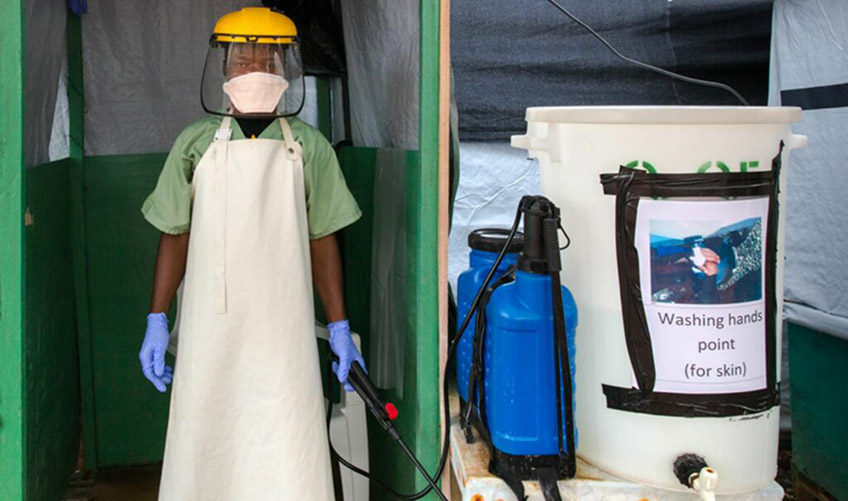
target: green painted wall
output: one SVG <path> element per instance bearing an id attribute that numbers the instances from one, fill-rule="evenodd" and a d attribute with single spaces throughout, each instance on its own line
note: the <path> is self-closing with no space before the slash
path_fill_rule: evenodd
<path id="1" fill-rule="evenodd" d="M 22 380 L 24 357 L 23 339 L 24 311 L 23 307 L 24 287 L 23 275 L 24 259 L 23 224 L 24 184 L 23 155 L 23 16 L 21 0 L 0 0 L 0 11 L 3 15 L 4 25 L 0 33 L 0 129 L 0 231 L 0 333 L 0 500 L 15 500 L 24 498 L 25 455 L 23 407 L 24 397 Z"/>
<path id="2" fill-rule="evenodd" d="M 84 162 L 85 188 L 85 228 L 93 390 L 98 466 L 151 463 L 162 459 L 170 393 L 161 394 L 142 376 L 138 360 L 138 351 L 145 331 L 156 251 L 159 233 L 145 221 L 140 212 L 142 202 L 153 188 L 166 155 L 136 155 L 132 156 L 110 156 L 86 158 Z"/>
<path id="3" fill-rule="evenodd" d="M 352 328 L 362 336 L 362 352 L 366 355 L 369 351 L 371 268 L 374 203 L 373 196 L 377 149 L 345 147 L 339 151 L 338 158 L 349 189 L 356 200 L 362 212 L 362 218 L 342 231 L 340 242 L 343 257 L 345 300 L 346 309 Z"/>
<path id="4" fill-rule="evenodd" d="M 79 382 L 74 285 L 71 252 L 70 213 L 70 160 L 65 160 L 29 169 L 26 174 L 26 196 L 29 221 L 25 228 L 26 250 L 26 370 L 25 374 L 27 435 L 26 442 L 27 500 L 56 501 L 64 491 L 69 474 L 73 471 L 78 452 L 80 431 Z"/>
<path id="5" fill-rule="evenodd" d="M 792 444 L 794 465 L 810 479 L 825 489 L 837 499 L 848 499 L 848 428 L 845 424 L 848 417 L 848 341 L 790 323 L 788 327 L 790 387 L 792 418 Z"/>

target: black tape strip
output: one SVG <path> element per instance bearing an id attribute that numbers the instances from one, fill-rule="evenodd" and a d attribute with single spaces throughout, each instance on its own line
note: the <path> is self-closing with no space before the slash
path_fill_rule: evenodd
<path id="1" fill-rule="evenodd" d="M 726 417 L 748 415 L 762 412 L 779 404 L 779 388 L 775 391 L 766 389 L 744 394 L 746 399 L 739 399 L 739 394 L 714 394 L 696 395 L 655 392 L 646 397 L 637 389 L 602 385 L 609 408 L 632 412 L 684 417 Z"/>
<path id="2" fill-rule="evenodd" d="M 621 304 L 628 353 L 638 389 L 603 386 L 609 408 L 657 415 L 717 417 L 743 415 L 762 412 L 778 404 L 779 396 L 776 380 L 776 263 L 778 212 L 778 197 L 781 156 L 784 146 L 782 141 L 779 152 L 772 162 L 772 171 L 763 172 L 684 174 L 652 174 L 622 166 L 617 174 L 602 174 L 601 181 L 605 194 L 616 196 L 616 243 Z M 766 238 L 766 261 L 762 269 L 772 271 L 766 274 L 765 287 L 765 337 L 767 372 L 765 390 L 727 394 L 700 395 L 653 392 L 656 376 L 651 338 L 642 300 L 638 253 L 634 241 L 637 213 L 641 197 L 728 197 L 769 196 L 769 202 Z"/>
<path id="3" fill-rule="evenodd" d="M 615 175 L 602 175 L 601 180 L 605 194 L 616 194 L 616 243 L 622 314 L 625 327 L 625 335 L 629 356 L 637 384 L 645 398 L 652 393 L 656 375 L 651 340 L 646 318 L 641 303 L 641 288 L 638 269 L 638 254 L 633 242 L 637 210 L 639 200 L 639 196 L 628 196 L 639 173 L 635 170 L 622 167 L 620 173 Z M 626 263 L 637 263 L 635 267 Z"/>
<path id="4" fill-rule="evenodd" d="M 612 195 L 626 194 L 628 202 L 642 197 L 726 197 L 771 196 L 775 177 L 772 171 L 736 173 L 670 174 L 650 174 L 645 171 L 622 167 L 619 173 L 600 175 L 605 194 Z"/>
<path id="5" fill-rule="evenodd" d="M 798 106 L 805 110 L 811 110 L 844 107 L 848 106 L 848 83 L 842 83 L 833 85 L 805 88 L 786 90 L 781 91 L 781 106 Z"/>
<path id="6" fill-rule="evenodd" d="M 777 352 L 776 339 L 777 321 L 776 317 L 777 311 L 776 283 L 777 271 L 777 249 L 778 237 L 780 178 L 782 167 L 782 155 L 785 144 L 781 141 L 778 153 L 772 161 L 772 168 L 773 184 L 769 202 L 768 217 L 768 225 L 766 235 L 766 263 L 764 263 L 764 270 L 771 270 L 765 277 L 765 289 L 766 317 L 765 321 L 766 337 L 767 388 L 777 389 L 776 372 L 776 360 Z"/>

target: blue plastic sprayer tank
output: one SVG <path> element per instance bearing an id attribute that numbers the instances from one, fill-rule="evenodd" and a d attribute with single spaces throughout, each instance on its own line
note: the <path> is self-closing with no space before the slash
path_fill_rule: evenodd
<path id="1" fill-rule="evenodd" d="M 509 231 L 502 229 L 483 228 L 475 230 L 468 236 L 468 244 L 471 249 L 470 254 L 470 267 L 459 275 L 457 282 L 457 329 L 461 326 L 477 293 L 506 241 Z M 469 322 L 465 332 L 461 338 L 457 347 L 457 386 L 458 392 L 463 402 L 468 400 L 469 371 L 472 363 L 474 330 L 476 318 L 476 313 Z M 523 235 L 518 231 L 492 280 L 492 284 L 505 273 L 509 267 L 515 264 L 517 256 L 523 245 Z"/>
<path id="2" fill-rule="evenodd" d="M 486 403 L 489 430 L 493 444 L 499 451 L 513 455 L 557 455 L 559 450 L 556 407 L 556 388 L 554 376 L 554 344 L 551 275 L 529 273 L 517 270 L 514 282 L 503 285 L 494 291 L 487 308 L 487 326 L 485 367 Z M 575 370 L 575 333 L 577 325 L 577 307 L 570 291 L 563 285 L 562 293 L 573 394 Z M 565 397 L 560 398 L 565 416 Z M 567 433 L 563 419 L 563 437 Z"/>

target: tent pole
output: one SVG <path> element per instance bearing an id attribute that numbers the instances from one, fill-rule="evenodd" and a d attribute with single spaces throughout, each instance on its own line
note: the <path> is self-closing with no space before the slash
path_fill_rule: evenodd
<path id="1" fill-rule="evenodd" d="M 68 67 L 69 126 L 71 171 L 71 239 L 76 309 L 80 372 L 81 416 L 84 469 L 94 472 L 97 468 L 96 428 L 89 301 L 88 296 L 88 274 L 85 241 L 84 186 L 84 111 L 81 18 L 68 11 L 67 26 Z"/>

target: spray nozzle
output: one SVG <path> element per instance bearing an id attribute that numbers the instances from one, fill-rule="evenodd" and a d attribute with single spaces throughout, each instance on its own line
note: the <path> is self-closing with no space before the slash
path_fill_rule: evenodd
<path id="1" fill-rule="evenodd" d="M 560 209 L 552 202 L 543 196 L 525 196 L 522 200 L 522 212 L 524 220 L 524 242 L 523 249 L 518 259 L 517 268 L 522 271 L 537 274 L 548 274 L 560 271 L 562 267 L 559 253 L 558 232 L 561 227 Z"/>

